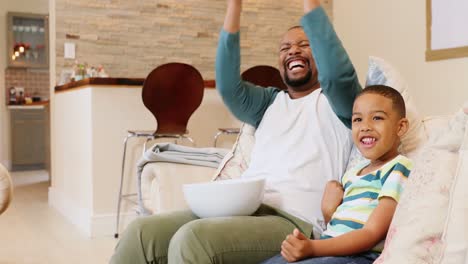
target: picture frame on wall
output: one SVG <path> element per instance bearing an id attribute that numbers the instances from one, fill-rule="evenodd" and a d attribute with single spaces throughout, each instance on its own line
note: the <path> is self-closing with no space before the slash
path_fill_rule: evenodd
<path id="1" fill-rule="evenodd" d="M 468 0 L 426 0 L 426 26 L 427 30 L 426 35 L 426 61 L 432 61 L 466 57 L 468 57 L 468 15 Z"/>

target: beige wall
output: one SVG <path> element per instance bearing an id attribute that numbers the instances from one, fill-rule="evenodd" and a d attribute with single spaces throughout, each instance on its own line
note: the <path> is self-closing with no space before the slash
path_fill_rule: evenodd
<path id="1" fill-rule="evenodd" d="M 7 166 L 10 166 L 10 138 L 9 132 L 10 128 L 9 121 L 9 114 L 6 107 L 5 100 L 5 77 L 4 75 L 7 62 L 6 53 L 6 18 L 7 12 L 11 11 L 18 12 L 35 13 L 48 14 L 48 0 L 1 0 L 0 3 L 0 76 L 0 162 Z"/>
<path id="2" fill-rule="evenodd" d="M 64 42 L 74 42 L 77 46 L 77 59 L 81 62 L 86 62 L 92 65 L 102 64 L 111 76 L 132 77 L 144 77 L 156 66 L 167 62 L 176 61 L 192 64 L 200 71 L 205 79 L 214 79 L 214 64 L 218 35 L 223 22 L 226 5 L 226 0 L 189 0 L 183 1 L 163 0 L 155 1 L 149 0 L 135 1 L 56 0 L 56 9 L 57 77 L 64 67 L 71 67 L 75 60 L 63 59 Z M 242 27 L 243 69 L 259 64 L 277 65 L 277 50 L 279 38 L 288 27 L 298 24 L 303 11 L 301 1 L 245 0 Z M 66 34 L 78 35 L 80 39 L 66 39 Z M 326 8 L 331 10 L 331 0 L 327 0 Z"/>
<path id="3" fill-rule="evenodd" d="M 380 0 L 334 0 L 334 20 L 335 26 L 358 71 L 362 84 L 367 68 L 367 57 L 371 55 L 384 58 L 397 67 L 409 84 L 411 93 L 415 100 L 416 105 L 424 117 L 428 115 L 445 114 L 451 113 L 461 107 L 462 103 L 468 100 L 468 58 L 463 58 L 432 62 L 425 62 L 426 36 L 426 11 L 425 0 L 394 0 L 390 1 Z"/>

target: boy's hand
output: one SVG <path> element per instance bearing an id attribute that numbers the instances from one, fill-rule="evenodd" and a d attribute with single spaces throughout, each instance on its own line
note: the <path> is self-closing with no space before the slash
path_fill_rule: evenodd
<path id="1" fill-rule="evenodd" d="M 337 208 L 342 202 L 344 194 L 344 190 L 340 182 L 334 180 L 328 182 L 325 188 L 324 194 L 323 195 L 321 207 L 325 222 L 328 223 L 330 220 L 333 214 L 336 210 Z"/>
<path id="2" fill-rule="evenodd" d="M 282 244 L 281 249 L 281 254 L 286 261 L 291 262 L 295 262 L 299 260 L 307 257 L 312 256 L 313 251 L 312 246 L 312 241 L 303 234 L 296 228 L 292 234 L 288 235 Z"/>

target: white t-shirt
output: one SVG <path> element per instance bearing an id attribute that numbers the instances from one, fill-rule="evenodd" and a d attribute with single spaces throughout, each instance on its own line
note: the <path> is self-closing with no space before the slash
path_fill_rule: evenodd
<path id="1" fill-rule="evenodd" d="M 291 99 L 285 91 L 278 93 L 274 101 L 266 111 L 255 133 L 256 142 L 253 148 L 249 167 L 241 177 L 247 178 L 252 177 L 266 178 L 266 189 L 264 199 L 264 203 L 280 209 L 313 224 L 317 232 L 321 232 L 324 227 L 321 209 L 321 201 L 325 185 L 330 180 L 339 180 L 343 174 L 349 157 L 352 145 L 351 131 L 340 121 L 333 111 L 327 99 L 322 93 L 320 88 L 306 96 L 298 99 Z"/>

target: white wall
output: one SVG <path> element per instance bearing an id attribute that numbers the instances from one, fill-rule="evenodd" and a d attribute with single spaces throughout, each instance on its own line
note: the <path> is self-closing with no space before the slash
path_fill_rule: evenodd
<path id="1" fill-rule="evenodd" d="M 468 101 L 468 58 L 455 59 L 432 62 L 425 62 L 426 38 L 426 11 L 425 0 L 394 0 L 390 1 L 384 0 L 334 0 L 334 22 L 336 30 L 343 42 L 359 74 L 361 83 L 365 81 L 364 77 L 367 69 L 367 57 L 371 55 L 384 58 L 398 69 L 407 80 L 417 107 L 423 116 L 451 113 L 460 108 L 464 101 Z"/>
<path id="2" fill-rule="evenodd" d="M 7 12 L 11 11 L 16 12 L 35 13 L 48 14 L 48 0 L 1 0 L 0 3 L 0 73 L 0 162 L 9 167 L 11 162 L 10 155 L 10 133 L 9 114 L 7 111 L 5 100 L 5 82 L 4 71 L 7 66 L 6 49 L 6 18 Z"/>

